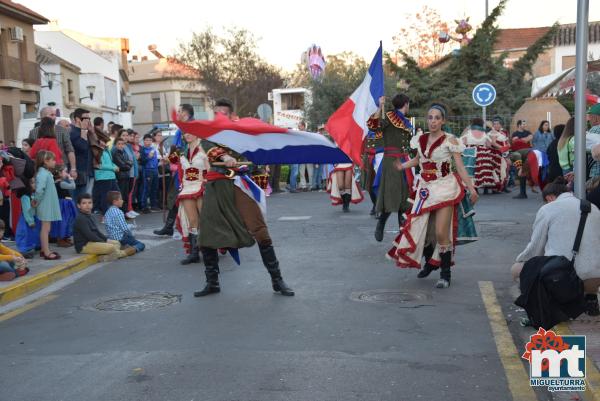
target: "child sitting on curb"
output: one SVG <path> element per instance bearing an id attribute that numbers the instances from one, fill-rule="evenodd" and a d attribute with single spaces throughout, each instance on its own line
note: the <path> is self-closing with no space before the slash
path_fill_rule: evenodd
<path id="1" fill-rule="evenodd" d="M 20 253 L 5 246 L 0 243 L 0 281 L 10 281 L 18 277 L 26 275 L 30 270 L 26 267 L 26 261 Z M 0 219 L 0 238 L 2 238 L 4 234 L 5 228 L 4 222 Z"/>
<path id="2" fill-rule="evenodd" d="M 135 248 L 129 247 L 122 250 L 119 242 L 109 239 L 100 231 L 92 214 L 93 202 L 90 194 L 80 194 L 77 200 L 77 207 L 79 211 L 74 223 L 73 232 L 74 243 L 76 252 L 79 253 L 94 255 L 103 255 L 102 261 L 107 261 L 132 255 L 136 253 Z"/>
<path id="3" fill-rule="evenodd" d="M 134 237 L 126 222 L 124 214 L 122 210 L 124 200 L 120 192 L 114 191 L 110 191 L 107 195 L 107 203 L 110 207 L 105 214 L 105 221 L 108 238 L 111 240 L 119 241 L 121 245 L 134 247 L 138 253 L 145 249 L 145 245 Z"/>

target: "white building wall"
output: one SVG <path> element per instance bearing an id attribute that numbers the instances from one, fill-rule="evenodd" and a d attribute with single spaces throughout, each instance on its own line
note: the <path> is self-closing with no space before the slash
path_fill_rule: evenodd
<path id="1" fill-rule="evenodd" d="M 41 75 L 41 83 L 42 87 L 40 93 L 40 108 L 46 106 L 49 102 L 54 102 L 56 106 L 60 111 L 65 110 L 62 94 L 62 85 L 60 73 L 61 73 L 61 68 L 59 64 L 43 64 L 40 71 Z M 50 91 L 48 87 L 48 78 L 46 73 L 54 73 L 56 76 L 53 81 L 53 87 Z"/>
<path id="2" fill-rule="evenodd" d="M 558 46 L 554 48 L 554 66 L 553 73 L 562 71 L 565 69 L 562 64 L 563 57 L 568 56 L 576 56 L 576 45 L 571 46 Z M 592 56 L 591 60 L 596 60 L 600 58 L 600 43 L 588 43 L 588 55 Z"/>
<path id="3" fill-rule="evenodd" d="M 110 79 L 115 83 L 116 89 L 116 103 L 114 103 L 112 96 L 107 100 L 104 94 L 106 90 L 104 80 L 95 83 L 97 93 L 102 91 L 104 103 L 92 102 L 95 107 L 105 106 L 117 109 L 120 105 L 120 98 L 118 95 L 121 90 L 121 85 L 119 71 L 119 62 L 117 57 L 113 57 L 109 60 L 93 51 L 61 32 L 57 31 L 35 31 L 35 43 L 63 59 L 79 67 L 82 75 L 95 74 Z M 86 93 L 85 87 L 89 84 L 84 83 L 81 78 L 80 92 Z M 86 94 L 82 94 L 81 97 L 89 96 Z M 84 103 L 90 99 L 84 99 Z M 109 92 L 113 92 L 112 87 Z"/>

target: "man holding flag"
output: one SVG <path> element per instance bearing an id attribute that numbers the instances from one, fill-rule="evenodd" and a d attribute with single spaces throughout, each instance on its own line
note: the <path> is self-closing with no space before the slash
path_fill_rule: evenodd
<path id="1" fill-rule="evenodd" d="M 399 158 L 406 162 L 412 128 L 409 121 L 405 116 L 409 108 L 409 98 L 404 95 L 397 95 L 393 100 L 394 110 L 383 116 L 385 100 L 384 93 L 382 47 L 381 42 L 363 81 L 350 97 L 329 119 L 327 123 L 327 130 L 338 145 L 354 162 L 362 167 L 362 162 L 361 158 L 364 140 L 370 128 L 374 130 L 383 130 L 383 135 L 385 147 L 384 152 L 383 171 L 377 197 L 377 211 L 381 213 L 376 229 L 375 236 L 378 241 L 382 240 L 385 223 L 391 212 L 399 212 L 399 224 L 404 212 L 410 210 L 410 206 L 407 202 L 410 186 L 403 172 L 394 171 L 393 162 Z"/>
<path id="2" fill-rule="evenodd" d="M 398 224 L 402 227 L 403 219 L 402 215 L 411 209 L 411 205 L 408 200 L 412 184 L 412 170 L 398 171 L 394 166 L 394 161 L 399 159 L 403 162 L 408 162 L 409 158 L 410 141 L 412 136 L 412 126 L 406 115 L 409 109 L 409 98 L 403 94 L 398 94 L 392 100 L 393 110 L 383 113 L 385 101 L 384 96 L 380 100 L 380 111 L 372 116 L 367 123 L 372 130 L 379 129 L 383 132 L 384 152 L 382 164 L 382 170 L 378 189 L 376 209 L 379 216 L 375 232 L 376 241 L 382 241 L 386 222 L 391 213 L 398 212 Z M 385 118 L 380 117 L 385 114 Z"/>
<path id="3" fill-rule="evenodd" d="M 202 145 L 211 164 L 220 163 L 225 165 L 212 166 L 206 177 L 203 205 L 200 215 L 200 223 L 199 244 L 205 266 L 206 284 L 203 290 L 194 293 L 194 297 L 201 297 L 220 292 L 218 257 L 217 249 L 222 248 L 234 249 L 251 246 L 257 241 L 263 262 L 271 277 L 273 290 L 287 296 L 293 296 L 294 292 L 283 280 L 277 259 L 263 214 L 264 193 L 245 173 L 243 163 L 239 163 L 231 149 L 208 140 L 203 140 Z M 230 118 L 233 112 L 233 106 L 229 100 L 221 99 L 216 102 L 215 113 L 220 113 Z"/>

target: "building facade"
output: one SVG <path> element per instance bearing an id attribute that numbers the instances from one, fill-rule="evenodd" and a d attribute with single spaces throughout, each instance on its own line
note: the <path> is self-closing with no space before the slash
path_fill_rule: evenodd
<path id="1" fill-rule="evenodd" d="M 82 70 L 75 65 L 36 45 L 36 50 L 37 60 L 40 65 L 42 88 L 40 95 L 40 108 L 46 106 L 55 106 L 60 113 L 60 116 L 67 117 L 77 108 L 82 106 L 79 99 L 80 87 L 80 82 L 79 77 Z"/>
<path id="2" fill-rule="evenodd" d="M 200 84 L 198 72 L 171 59 L 163 57 L 150 60 L 146 57 L 139 59 L 135 56 L 129 63 L 129 81 L 131 93 L 130 104 L 133 115 L 133 126 L 136 131 L 143 133 L 150 131 L 155 124 L 167 124 L 171 122 L 171 111 L 183 103 L 188 103 L 193 106 L 196 119 L 211 119 L 213 115 L 205 88 Z"/>
<path id="3" fill-rule="evenodd" d="M 559 26 L 547 50 L 539 56 L 534 65 L 532 70 L 534 78 L 560 72 L 575 66 L 576 43 L 575 24 L 567 24 Z M 494 46 L 494 52 L 499 55 L 505 52 L 509 55 L 505 60 L 505 65 L 510 66 L 526 53 L 527 48 L 533 44 L 551 29 L 549 27 L 538 27 L 534 28 L 500 29 L 497 41 Z M 593 60 L 600 59 L 600 21 L 589 22 L 588 53 L 588 59 Z"/>
<path id="4" fill-rule="evenodd" d="M 89 110 L 93 116 L 103 117 L 106 122 L 113 121 L 127 127 L 131 126 L 131 113 L 127 111 L 129 106 L 123 106 L 121 93 L 123 89 L 123 80 L 118 58 L 105 56 L 93 50 L 61 31 L 35 31 L 35 41 L 38 46 L 79 69 L 78 92 L 73 92 L 72 99 L 80 106 Z M 41 98 L 40 105 L 46 105 L 51 99 Z"/>
<path id="5" fill-rule="evenodd" d="M 0 124 L 0 138 L 6 143 L 16 140 L 18 125 L 21 118 L 35 115 L 41 86 L 40 72 L 39 65 L 36 60 L 33 25 L 48 23 L 46 18 L 23 6 L 8 0 L 0 0 L 0 105 L 1 109 Z"/>

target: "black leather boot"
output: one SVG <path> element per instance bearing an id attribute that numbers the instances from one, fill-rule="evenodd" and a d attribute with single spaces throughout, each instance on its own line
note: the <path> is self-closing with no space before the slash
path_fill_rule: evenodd
<path id="1" fill-rule="evenodd" d="M 178 208 L 174 207 L 169 210 L 169 211 L 165 222 L 163 227 L 159 230 L 155 230 L 152 232 L 156 235 L 165 236 L 172 236 L 174 233 L 174 225 L 176 218 L 177 213 L 177 209 Z"/>
<path id="2" fill-rule="evenodd" d="M 377 199 L 376 195 L 373 191 L 369 191 L 369 195 L 372 202 L 372 208 L 370 212 L 371 217 L 372 216 L 376 215 L 376 207 Z"/>
<path id="3" fill-rule="evenodd" d="M 377 223 L 375 231 L 375 239 L 379 242 L 383 241 L 384 234 L 384 230 L 386 222 L 389 217 L 391 213 L 387 212 L 381 212 L 380 216 Z"/>
<path id="4" fill-rule="evenodd" d="M 218 255 L 216 249 L 208 248 L 201 248 L 202 256 L 204 260 L 206 281 L 206 284 L 203 290 L 194 292 L 194 297 L 202 297 L 220 292 L 220 286 L 218 276 L 219 276 Z"/>
<path id="5" fill-rule="evenodd" d="M 422 269 L 418 274 L 417 277 L 420 278 L 424 278 L 428 276 L 433 271 L 438 269 L 440 267 L 432 265 L 429 262 L 433 255 L 435 248 L 432 244 L 430 244 L 424 248 L 423 257 L 425 258 L 425 262 L 426 262 Z"/>
<path id="6" fill-rule="evenodd" d="M 343 212 L 349 212 L 349 207 L 351 199 L 351 195 L 346 193 L 345 193 L 342 195 L 341 196 L 343 204 Z"/>
<path id="7" fill-rule="evenodd" d="M 450 286 L 451 276 L 451 265 L 452 251 L 447 251 L 447 252 L 440 254 L 441 263 L 440 264 L 441 269 L 440 274 L 440 278 L 436 284 L 436 288 L 447 288 Z"/>
<path id="8" fill-rule="evenodd" d="M 200 255 L 198 244 L 198 235 L 189 233 L 189 237 L 190 247 L 189 253 L 186 258 L 179 262 L 183 265 L 187 265 L 193 263 L 199 263 L 201 259 L 199 253 Z"/>
<path id="9" fill-rule="evenodd" d="M 519 186 L 520 190 L 519 194 L 513 197 L 513 199 L 527 199 L 526 186 L 527 188 L 527 181 L 525 177 L 520 177 L 520 181 Z"/>
<path id="10" fill-rule="evenodd" d="M 585 295 L 586 307 L 586 314 L 590 316 L 596 316 L 600 315 L 600 306 L 599 306 L 597 294 L 587 294 Z"/>
<path id="11" fill-rule="evenodd" d="M 286 284 L 282 278 L 281 273 L 279 267 L 279 263 L 277 259 L 272 245 L 264 246 L 259 245 L 259 248 L 263 263 L 269 273 L 271 277 L 272 285 L 274 291 L 280 293 L 285 296 L 294 296 L 295 294 L 293 290 Z"/>

